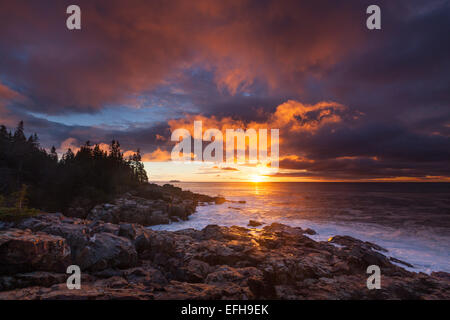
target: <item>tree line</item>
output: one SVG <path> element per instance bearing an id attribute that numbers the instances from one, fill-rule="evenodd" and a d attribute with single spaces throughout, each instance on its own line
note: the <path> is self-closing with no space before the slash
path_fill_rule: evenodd
<path id="1" fill-rule="evenodd" d="M 22 120 L 13 132 L 9 131 L 4 125 L 0 125 L 0 194 L 1 206 L 21 206 L 25 205 L 47 211 L 64 211 L 70 207 L 94 205 L 111 199 L 116 195 L 138 187 L 148 182 L 148 178 L 142 162 L 139 150 L 130 157 L 124 158 L 118 141 L 112 141 L 108 151 L 101 150 L 98 144 L 93 145 L 88 141 L 75 153 L 70 149 L 59 159 L 54 146 L 49 152 L 40 146 L 38 137 L 35 133 L 27 138 L 24 132 L 24 125 Z"/>

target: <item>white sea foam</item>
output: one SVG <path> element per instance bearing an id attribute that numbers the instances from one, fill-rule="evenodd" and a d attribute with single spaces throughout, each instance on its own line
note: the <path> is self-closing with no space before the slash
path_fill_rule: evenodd
<path id="1" fill-rule="evenodd" d="M 386 227 L 356 223 L 351 224 L 325 223 L 292 218 L 286 218 L 252 215 L 245 214 L 245 211 L 228 208 L 224 206 L 213 206 L 199 207 L 196 213 L 190 216 L 188 221 L 179 222 L 151 227 L 152 229 L 173 231 L 190 228 L 199 230 L 211 224 L 215 224 L 223 226 L 247 226 L 250 219 L 264 222 L 266 225 L 277 222 L 295 227 L 310 228 L 318 233 L 309 237 L 317 241 L 326 241 L 329 237 L 337 235 L 348 235 L 364 241 L 369 241 L 377 244 L 389 250 L 388 255 L 412 264 L 415 268 L 408 268 L 402 265 L 401 266 L 411 271 L 430 273 L 434 271 L 441 271 L 450 272 L 450 246 L 450 238 L 431 234 L 420 230 L 414 234 Z"/>
<path id="2" fill-rule="evenodd" d="M 343 222 L 323 219 L 319 221 L 308 218 L 302 218 L 302 211 L 314 212 L 320 209 L 311 207 L 303 208 L 302 202 L 297 200 L 300 204 L 294 206 L 285 206 L 286 199 L 277 197 L 272 194 L 270 198 L 262 197 L 258 194 L 250 194 L 244 190 L 240 190 L 225 195 L 228 199 L 237 200 L 246 200 L 248 203 L 227 203 L 219 205 L 202 206 L 186 221 L 151 227 L 152 229 L 174 231 L 188 228 L 201 229 L 211 224 L 215 224 L 223 226 L 247 226 L 250 219 L 262 222 L 266 225 L 277 222 L 296 227 L 310 228 L 316 231 L 316 235 L 310 236 L 316 241 L 326 241 L 329 237 L 337 235 L 347 235 L 361 240 L 375 243 L 390 251 L 383 254 L 411 263 L 415 268 L 406 268 L 411 271 L 430 273 L 434 271 L 441 271 L 450 272 L 450 234 L 445 232 L 435 232 L 436 229 L 425 225 L 411 224 L 405 223 L 400 227 L 391 227 L 385 224 L 369 223 L 364 220 L 373 220 L 370 215 L 364 216 L 365 212 L 364 208 L 355 210 L 350 208 L 345 211 L 358 218 L 356 223 L 348 219 Z M 210 193 L 218 190 L 210 190 Z"/>

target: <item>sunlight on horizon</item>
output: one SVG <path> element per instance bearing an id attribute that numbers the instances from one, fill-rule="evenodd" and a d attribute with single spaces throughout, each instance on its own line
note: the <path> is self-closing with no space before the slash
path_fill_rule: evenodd
<path id="1" fill-rule="evenodd" d="M 269 167 L 261 165 L 254 166 L 238 165 L 230 166 L 227 164 L 217 164 L 202 162 L 177 162 L 167 161 L 165 162 L 144 162 L 144 166 L 150 181 L 155 182 L 167 182 L 173 180 L 177 180 L 181 182 L 236 182 L 259 183 L 282 182 L 425 182 L 450 182 L 450 179 L 443 179 L 443 177 L 426 177 L 429 179 L 414 179 L 410 177 L 399 177 L 387 179 L 374 178 L 358 179 L 341 179 L 322 177 L 306 177 L 298 176 L 299 170 L 279 169 L 279 176 L 274 176 L 274 170 Z M 301 173 L 307 174 L 306 170 Z"/>
<path id="2" fill-rule="evenodd" d="M 270 176 L 277 172 L 275 169 L 261 165 L 253 166 L 224 164 L 220 165 L 211 163 L 199 162 L 172 162 L 143 162 L 150 181 L 163 181 L 178 180 L 184 182 L 263 182 L 314 181 L 311 179 L 306 179 L 299 177 L 278 177 Z"/>

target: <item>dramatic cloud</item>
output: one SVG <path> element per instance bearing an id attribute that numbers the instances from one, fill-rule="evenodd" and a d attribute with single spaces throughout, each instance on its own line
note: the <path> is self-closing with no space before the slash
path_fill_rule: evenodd
<path id="1" fill-rule="evenodd" d="M 11 104 L 24 102 L 26 99 L 19 93 L 13 90 L 0 82 L 0 119 L 2 119 L 2 124 L 8 126 L 12 126 L 16 125 L 19 120 L 8 108 Z"/>
<path id="2" fill-rule="evenodd" d="M 171 158 L 171 153 L 165 150 L 162 150 L 159 148 L 154 151 L 150 153 L 147 153 L 143 155 L 142 159 L 144 162 L 163 161 L 169 161 Z"/>
<path id="3" fill-rule="evenodd" d="M 27 134 L 38 133 L 43 147 L 57 146 L 60 153 L 69 147 L 75 149 L 88 140 L 105 148 L 111 140 L 118 139 L 127 154 L 140 148 L 145 161 L 168 161 L 170 152 L 170 133 L 177 127 L 191 128 L 194 120 L 202 120 L 205 128 L 280 128 L 281 176 L 330 177 L 337 179 L 420 177 L 450 177 L 450 43 L 447 39 L 450 29 L 450 3 L 439 0 L 423 1 L 417 0 L 377 1 L 382 11 L 382 30 L 370 31 L 365 27 L 366 9 L 373 2 L 366 0 L 335 1 L 329 0 L 304 1 L 290 0 L 173 1 L 115 0 L 105 1 L 77 0 L 82 12 L 82 31 L 70 31 L 65 28 L 66 8 L 72 1 L 37 1 L 16 0 L 3 2 L 0 16 L 0 123 L 13 128 L 19 120 L 25 120 Z"/>
<path id="4" fill-rule="evenodd" d="M 34 101 L 30 108 L 51 113 L 66 113 L 70 111 L 95 111 L 107 104 L 126 104 L 140 106 L 139 96 L 145 92 L 176 78 L 182 69 L 199 67 L 211 71 L 217 87 L 232 94 L 248 89 L 257 82 L 264 83 L 270 90 L 288 84 L 300 91 L 297 75 L 309 73 L 320 75 L 321 71 L 331 66 L 345 53 L 357 44 L 363 29 L 354 27 L 355 20 L 360 16 L 362 7 L 350 1 L 339 5 L 328 1 L 316 1 L 312 4 L 296 1 L 277 2 L 243 1 L 212 2 L 208 0 L 189 2 L 184 1 L 156 2 L 133 0 L 124 5 L 122 1 L 110 1 L 103 3 L 91 1 L 79 1 L 83 16 L 83 29 L 79 32 L 70 32 L 65 27 L 65 10 L 67 1 L 41 1 L 37 4 L 19 0 L 5 3 L 0 14 L 2 54 L 0 66 L 4 74 L 17 85 L 28 87 L 28 97 Z"/>

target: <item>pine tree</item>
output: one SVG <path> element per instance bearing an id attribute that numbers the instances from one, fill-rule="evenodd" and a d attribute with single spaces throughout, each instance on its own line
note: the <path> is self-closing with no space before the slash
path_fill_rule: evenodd
<path id="1" fill-rule="evenodd" d="M 26 141 L 26 138 L 24 132 L 24 122 L 22 121 L 20 121 L 17 127 L 15 133 L 14 131 L 14 136 L 13 136 L 15 141 L 20 142 Z"/>
<path id="2" fill-rule="evenodd" d="M 75 200 L 82 200 L 90 206 L 109 200 L 117 194 L 137 187 L 141 184 L 149 181 L 144 168 L 139 150 L 129 160 L 124 160 L 120 147 L 120 143 L 115 140 L 111 143 L 109 153 L 101 150 L 99 144 L 92 147 L 88 140 L 76 154 L 69 148 L 59 162 L 55 146 L 48 152 L 39 147 L 38 136 L 35 134 L 26 139 L 24 133 L 24 128 L 22 120 L 13 134 L 4 126 L 0 126 L 0 193 L 6 197 L 5 205 L 14 206 L 22 211 L 28 204 L 32 207 L 48 211 L 63 211 L 72 205 Z"/>
<path id="3" fill-rule="evenodd" d="M 74 160 L 75 156 L 72 150 L 69 148 L 66 153 L 62 156 L 62 161 L 65 163 L 69 162 Z"/>
<path id="4" fill-rule="evenodd" d="M 50 152 L 50 157 L 53 161 L 57 162 L 58 160 L 58 156 L 56 150 L 56 149 L 53 145 Z"/>

